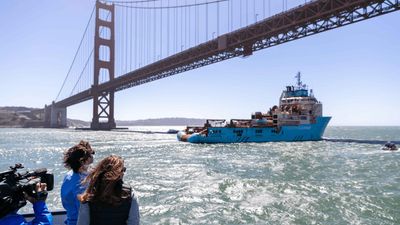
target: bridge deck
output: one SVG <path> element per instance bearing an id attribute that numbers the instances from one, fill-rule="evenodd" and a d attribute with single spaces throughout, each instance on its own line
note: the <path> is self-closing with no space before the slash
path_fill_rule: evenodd
<path id="1" fill-rule="evenodd" d="M 395 11 L 400 9 L 400 4 L 399 0 L 317 0 L 268 18 L 252 25 L 221 36 L 217 38 L 186 50 L 136 70 L 116 78 L 113 80 L 87 90 L 55 103 L 58 106 L 65 107 L 79 103 L 88 100 L 92 98 L 92 89 L 99 91 L 104 91 L 113 90 L 118 91 L 197 68 L 235 57 L 251 55 L 253 51 L 256 51 L 336 28 Z"/>

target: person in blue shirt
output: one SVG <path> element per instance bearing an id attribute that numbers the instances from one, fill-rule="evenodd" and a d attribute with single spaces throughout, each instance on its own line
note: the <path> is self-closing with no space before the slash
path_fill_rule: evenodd
<path id="1" fill-rule="evenodd" d="M 40 198 L 36 198 L 29 196 L 26 193 L 24 197 L 33 204 L 33 208 L 35 217 L 31 222 L 27 222 L 22 215 L 17 214 L 18 208 L 13 207 L 19 204 L 12 201 L 20 201 L 21 199 L 0 198 L 0 208 L 1 214 L 5 211 L 9 211 L 4 217 L 0 216 L 0 225 L 53 225 L 52 220 L 53 220 L 52 216 L 47 207 L 45 202 L 47 195 L 46 187 L 47 187 L 45 183 L 37 183 L 35 190 L 37 196 L 41 196 Z M 26 202 L 22 204 L 23 206 Z"/>
<path id="2" fill-rule="evenodd" d="M 87 171 L 89 166 L 93 161 L 93 156 L 95 153 L 92 149 L 89 143 L 85 141 L 80 141 L 80 143 L 70 148 L 64 153 L 64 157 L 63 161 L 66 168 L 70 170 L 66 175 L 62 184 L 61 189 L 61 198 L 63 207 L 66 209 L 67 216 L 65 222 L 63 222 L 67 225 L 76 225 L 80 206 L 80 203 L 77 197 L 78 195 L 83 193 L 86 188 L 82 184 L 83 179 L 87 176 Z"/>

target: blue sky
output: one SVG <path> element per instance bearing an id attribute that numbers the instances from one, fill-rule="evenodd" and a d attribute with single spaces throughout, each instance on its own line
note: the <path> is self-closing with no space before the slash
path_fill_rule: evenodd
<path id="1" fill-rule="evenodd" d="M 128 120 L 165 117 L 228 118 L 248 118 L 253 111 L 264 111 L 278 103 L 278 99 L 285 86 L 295 82 L 294 77 L 298 70 L 302 72 L 304 82 L 312 88 L 316 97 L 324 103 L 324 114 L 333 117 L 330 125 L 400 125 L 400 56 L 400 11 L 375 18 L 260 51 L 249 57 L 233 59 L 118 92 L 115 101 L 115 116 L 117 120 Z M 42 107 L 55 99 L 70 65 L 95 1 L 72 0 L 58 1 L 47 0 L 39 1 L 30 0 L 8 1 L 0 1 L 0 87 L 1 93 L 0 106 L 17 106 Z M 68 108 L 68 117 L 91 121 L 92 102 L 88 101 Z"/>

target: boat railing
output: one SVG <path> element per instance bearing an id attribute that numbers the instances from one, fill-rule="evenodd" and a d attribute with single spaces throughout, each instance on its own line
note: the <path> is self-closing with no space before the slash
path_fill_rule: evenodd
<path id="1" fill-rule="evenodd" d="M 205 129 L 204 127 L 196 126 L 187 126 L 185 130 L 185 131 L 187 134 L 198 133 Z"/>
<path id="2" fill-rule="evenodd" d="M 284 126 L 282 125 L 289 126 L 295 126 L 300 124 L 300 120 L 281 120 L 279 124 L 279 125 Z"/>
<path id="3" fill-rule="evenodd" d="M 207 119 L 205 125 L 204 123 L 204 127 L 208 128 L 209 127 L 225 127 L 226 125 L 226 120 L 224 119 Z"/>
<path id="4" fill-rule="evenodd" d="M 66 211 L 53 211 L 51 213 L 53 217 L 53 225 L 64 225 L 64 222 L 66 218 Z M 23 216 L 27 221 L 31 221 L 35 218 L 35 214 L 33 213 L 26 213 L 28 214 L 23 214 Z"/>
<path id="5" fill-rule="evenodd" d="M 250 119 L 231 119 L 229 126 L 232 127 L 238 127 L 242 128 L 251 127 L 252 120 Z"/>

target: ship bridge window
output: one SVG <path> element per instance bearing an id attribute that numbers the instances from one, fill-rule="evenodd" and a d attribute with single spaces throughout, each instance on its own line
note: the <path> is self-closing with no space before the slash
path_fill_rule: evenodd
<path id="1" fill-rule="evenodd" d="M 256 130 L 255 131 L 256 134 L 260 134 L 264 131 L 262 129 L 258 129 Z"/>
<path id="2" fill-rule="evenodd" d="M 303 120 L 307 120 L 307 117 L 305 116 L 301 116 L 300 119 Z"/>

